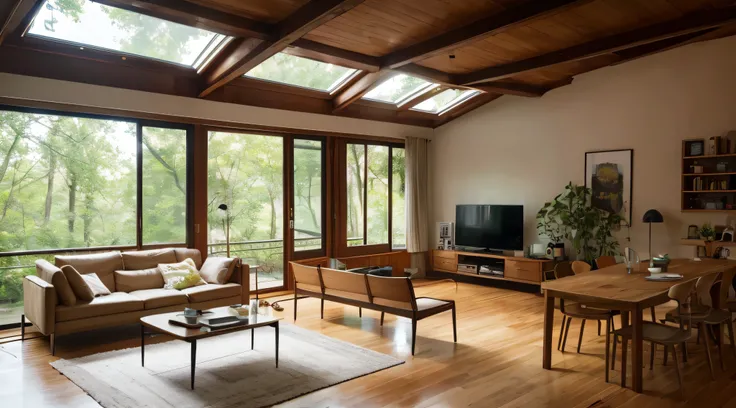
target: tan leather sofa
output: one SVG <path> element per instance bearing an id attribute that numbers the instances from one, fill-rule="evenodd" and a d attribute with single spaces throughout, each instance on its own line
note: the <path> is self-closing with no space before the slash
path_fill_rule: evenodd
<path id="1" fill-rule="evenodd" d="M 372 309 L 381 312 L 380 324 L 383 325 L 384 314 L 388 313 L 412 319 L 412 356 L 415 350 L 417 322 L 427 317 L 450 310 L 452 311 L 453 337 L 457 343 L 456 318 L 456 309 L 454 300 L 444 300 L 425 297 L 416 298 L 411 280 L 403 277 L 384 277 L 325 268 L 302 265 L 291 261 L 294 278 L 294 321 L 297 317 L 297 301 L 299 295 L 313 297 L 321 299 L 321 318 L 324 318 L 324 301 L 327 300 L 358 307 L 362 318 L 362 308 Z"/>
<path id="2" fill-rule="evenodd" d="M 233 262 L 233 272 L 227 284 L 208 284 L 180 290 L 164 289 L 150 282 L 151 274 L 123 273 L 119 271 L 138 271 L 156 267 L 160 264 L 180 262 L 190 257 L 199 270 L 203 261 L 199 250 L 183 248 L 166 248 L 157 250 L 121 252 L 115 251 L 95 254 L 56 256 L 54 265 L 44 259 L 36 261 L 37 276 L 26 276 L 23 281 L 24 297 L 24 322 L 26 318 L 44 335 L 50 336 L 51 352 L 55 353 L 55 336 L 114 326 L 137 323 L 142 316 L 182 310 L 186 307 L 204 309 L 235 304 L 247 304 L 249 300 L 249 266 L 242 264 L 237 257 Z M 81 274 L 95 273 L 110 291 L 110 295 L 95 297 L 92 301 L 86 302 L 79 300 L 72 306 L 62 305 L 53 282 L 59 279 L 65 279 L 61 268 L 65 265 L 71 265 Z"/>

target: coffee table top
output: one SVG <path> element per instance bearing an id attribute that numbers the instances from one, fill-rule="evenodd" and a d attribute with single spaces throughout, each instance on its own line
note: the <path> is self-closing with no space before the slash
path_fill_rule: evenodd
<path id="1" fill-rule="evenodd" d="M 259 327 L 271 325 L 276 322 L 282 320 L 282 318 L 273 316 L 269 308 L 266 314 L 250 314 L 248 323 L 220 329 L 213 330 L 208 328 L 189 328 L 173 324 L 168 321 L 173 317 L 184 314 L 181 312 L 175 312 L 165 313 L 147 316 L 140 318 L 140 323 L 144 326 L 169 335 L 181 340 L 192 340 L 214 336 L 239 331 L 248 330 Z M 220 307 L 206 310 L 215 314 L 229 314 L 228 307 Z"/>

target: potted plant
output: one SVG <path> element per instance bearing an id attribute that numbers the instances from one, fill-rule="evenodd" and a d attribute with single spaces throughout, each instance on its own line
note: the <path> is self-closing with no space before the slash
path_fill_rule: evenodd
<path id="1" fill-rule="evenodd" d="M 715 231 L 711 224 L 709 223 L 704 223 L 700 228 L 699 232 L 702 238 L 708 243 L 714 240 L 715 238 Z"/>

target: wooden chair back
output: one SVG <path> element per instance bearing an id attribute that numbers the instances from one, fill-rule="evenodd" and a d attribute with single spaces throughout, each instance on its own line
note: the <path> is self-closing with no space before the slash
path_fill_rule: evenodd
<path id="1" fill-rule="evenodd" d="M 733 280 L 736 275 L 736 268 L 732 268 L 727 271 L 722 273 L 721 278 L 721 284 L 719 296 L 719 305 L 721 309 L 727 309 L 727 304 L 729 296 L 730 290 Z"/>
<path id="2" fill-rule="evenodd" d="M 611 256 L 601 256 L 595 260 L 596 267 L 599 269 L 605 268 L 611 266 L 613 266 L 617 264 L 615 257 Z"/>
<path id="3" fill-rule="evenodd" d="M 410 279 L 403 277 L 385 277 L 370 275 L 366 275 L 372 303 L 378 305 L 408 310 L 416 310 L 416 300 L 413 288 Z"/>
<path id="4" fill-rule="evenodd" d="M 708 307 L 713 307 L 713 303 L 712 298 L 710 293 L 711 289 L 717 278 L 720 273 L 713 273 L 703 276 L 698 279 L 696 284 L 695 289 L 697 296 L 697 301 L 700 305 Z"/>
<path id="5" fill-rule="evenodd" d="M 334 290 L 368 296 L 368 289 L 364 274 L 338 270 L 327 268 L 320 268 L 320 271 L 324 288 L 326 293 L 330 290 Z"/>
<path id="6" fill-rule="evenodd" d="M 678 305 L 678 313 L 680 317 L 678 320 L 681 330 L 691 331 L 691 309 L 689 300 L 691 297 L 693 291 L 705 277 L 702 277 L 697 280 L 693 280 L 675 285 L 670 288 L 668 292 L 669 298 L 676 301 Z"/>
<path id="7" fill-rule="evenodd" d="M 591 265 L 585 262 L 581 261 L 573 261 L 571 267 L 575 275 L 588 272 L 592 270 Z"/>
<path id="8" fill-rule="evenodd" d="M 291 265 L 295 283 L 298 286 L 303 285 L 307 285 L 322 288 L 322 285 L 319 271 L 317 267 L 303 265 L 294 262 L 290 262 L 290 266 Z"/>
<path id="9" fill-rule="evenodd" d="M 575 275 L 571 267 L 571 262 L 567 261 L 561 261 L 556 264 L 554 268 L 554 273 L 555 279 L 560 279 L 569 276 Z"/>

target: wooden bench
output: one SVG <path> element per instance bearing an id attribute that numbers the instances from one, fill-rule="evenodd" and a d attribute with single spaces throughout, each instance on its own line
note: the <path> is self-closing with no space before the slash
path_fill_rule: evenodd
<path id="1" fill-rule="evenodd" d="M 453 336 L 456 343 L 457 341 L 455 301 L 416 296 L 410 279 L 402 277 L 383 277 L 319 267 L 306 266 L 291 261 L 294 278 L 294 321 L 297 317 L 297 301 L 299 295 L 319 298 L 321 302 L 321 318 L 324 318 L 324 300 L 332 301 L 358 307 L 362 317 L 362 308 L 381 311 L 381 325 L 383 325 L 384 315 L 386 313 L 408 318 L 412 320 L 412 356 L 415 349 L 417 321 L 450 310 L 452 310 Z"/>

